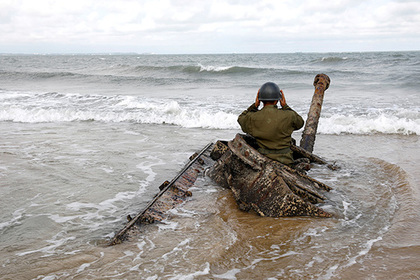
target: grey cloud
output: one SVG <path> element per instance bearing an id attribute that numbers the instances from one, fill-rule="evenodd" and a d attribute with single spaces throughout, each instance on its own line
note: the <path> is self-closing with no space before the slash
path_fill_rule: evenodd
<path id="1" fill-rule="evenodd" d="M 410 42 L 419 41 L 420 33 L 420 5 L 418 1 L 386 0 L 344 0 L 332 1 L 327 4 L 322 0 L 303 1 L 291 0 L 280 1 L 276 0 L 236 0 L 202 1 L 181 0 L 163 1 L 146 0 L 96 1 L 90 0 L 56 1 L 47 9 L 47 1 L 20 0 L 0 3 L 0 52 L 5 50 L 1 44 L 24 44 L 49 43 L 60 47 L 69 43 L 101 48 L 109 47 L 134 50 L 138 48 L 181 50 L 185 52 L 203 49 L 238 49 L 238 51 L 250 51 L 263 48 L 264 43 L 267 49 L 286 49 L 285 42 L 290 49 L 302 48 L 303 42 L 307 41 L 308 48 L 318 40 L 328 40 L 330 46 L 341 46 L 342 42 L 362 42 L 385 35 L 389 37 L 406 37 Z M 170 40 L 171 48 L 162 47 Z"/>

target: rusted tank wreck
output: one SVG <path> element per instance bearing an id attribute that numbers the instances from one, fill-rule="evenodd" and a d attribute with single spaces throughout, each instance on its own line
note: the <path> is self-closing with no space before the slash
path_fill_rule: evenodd
<path id="1" fill-rule="evenodd" d="M 138 214 L 133 218 L 128 215 L 128 224 L 111 239 L 110 245 L 117 244 L 130 237 L 138 234 L 140 225 L 163 220 L 166 216 L 168 211 L 187 200 L 192 194 L 189 190 L 194 184 L 199 174 L 205 174 L 222 187 L 231 189 L 240 209 L 247 211 L 252 210 L 262 216 L 276 217 L 289 216 L 302 216 L 331 217 L 331 214 L 315 205 L 324 202 L 326 198 L 322 193 L 329 191 L 330 187 L 308 176 L 299 168 L 292 168 L 270 159 L 259 153 L 254 139 L 248 135 L 238 134 L 232 141 L 219 141 L 207 145 L 199 152 L 194 154 L 185 166 L 171 181 L 167 181 L 160 186 L 160 191 L 148 205 Z M 330 79 L 324 74 L 318 74 L 314 80 L 315 92 L 300 146 L 292 145 L 295 159 L 304 167 L 310 163 L 326 164 L 329 168 L 334 168 L 325 161 L 312 153 L 324 92 L 329 87 Z"/>
<path id="2" fill-rule="evenodd" d="M 258 147 L 252 137 L 237 135 L 234 140 L 224 143 L 219 141 L 215 148 L 223 152 L 213 152 L 213 159 L 218 160 L 210 169 L 209 176 L 220 185 L 231 189 L 237 201 L 240 208 L 246 211 L 253 210 L 262 216 L 278 217 L 285 216 L 306 216 L 331 217 L 331 214 L 314 205 L 323 202 L 325 198 L 320 191 L 329 191 L 330 187 L 308 176 L 298 168 L 291 168 L 278 162 L 269 159 L 258 152 Z M 292 145 L 295 161 L 300 160 L 304 164 L 306 158 L 306 162 L 314 162 L 326 164 L 324 160 L 312 154 L 324 93 L 329 88 L 330 78 L 324 74 L 318 74 L 314 80 L 315 90 L 302 137 L 300 147 Z"/>
<path id="3" fill-rule="evenodd" d="M 253 148 L 253 139 L 248 136 L 238 134 L 232 141 L 226 142 L 218 142 L 215 148 L 224 151 L 223 154 L 217 151 L 212 153 L 220 156 L 213 166 L 209 169 L 208 176 L 221 186 L 231 189 L 240 208 L 246 211 L 253 210 L 262 216 L 278 217 L 285 216 L 308 216 L 329 217 L 332 215 L 313 204 L 324 202 L 325 198 L 320 191 L 329 191 L 330 187 L 308 176 L 304 173 L 275 161 L 269 159 L 257 151 L 255 145 Z"/>

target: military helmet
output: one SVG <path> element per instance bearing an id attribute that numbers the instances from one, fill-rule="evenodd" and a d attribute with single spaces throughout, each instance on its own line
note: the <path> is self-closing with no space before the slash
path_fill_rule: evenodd
<path id="1" fill-rule="evenodd" d="M 280 89 L 277 84 L 276 84 L 272 82 L 268 82 L 264 84 L 263 84 L 260 89 L 259 92 L 259 100 L 262 101 L 275 101 L 281 99 L 281 94 Z"/>

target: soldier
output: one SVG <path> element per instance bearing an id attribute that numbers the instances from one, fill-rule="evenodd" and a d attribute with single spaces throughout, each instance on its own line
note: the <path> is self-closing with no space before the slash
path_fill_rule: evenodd
<path id="1" fill-rule="evenodd" d="M 261 86 L 257 94 L 256 101 L 238 117 L 238 121 L 243 131 L 254 137 L 259 147 L 258 151 L 262 154 L 274 160 L 290 166 L 294 163 L 293 153 L 290 147 L 292 143 L 292 132 L 303 127 L 304 121 L 301 116 L 291 109 L 286 103 L 283 91 L 279 89 L 278 85 L 271 82 L 267 82 Z M 276 106 L 279 100 L 282 107 L 281 110 Z M 263 104 L 263 108 L 258 110 L 261 101 Z"/>

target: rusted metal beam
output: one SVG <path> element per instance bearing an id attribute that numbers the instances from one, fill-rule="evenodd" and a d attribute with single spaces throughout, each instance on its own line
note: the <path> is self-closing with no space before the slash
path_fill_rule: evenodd
<path id="1" fill-rule="evenodd" d="M 155 221 L 160 221 L 164 219 L 167 212 L 183 202 L 193 194 L 188 189 L 193 186 L 197 178 L 198 174 L 204 172 L 204 168 L 210 163 L 214 163 L 214 161 L 210 159 L 210 148 L 213 147 L 213 143 L 208 143 L 200 152 L 195 154 L 190 158 L 190 162 L 186 164 L 182 170 L 169 182 L 167 181 L 159 187 L 160 191 L 147 205 L 142 211 L 133 218 L 129 217 L 129 221 L 124 228 L 115 235 L 109 243 L 109 245 L 114 245 L 123 242 L 131 232 L 136 233 L 140 224 L 148 223 L 152 223 Z M 209 162 L 204 162 L 203 157 Z"/>
<path id="2" fill-rule="evenodd" d="M 330 78 L 325 74 L 317 74 L 314 80 L 315 91 L 312 100 L 305 126 L 300 143 L 300 147 L 311 153 L 312 153 L 315 141 L 316 134 L 322 106 L 324 95 L 324 93 L 328 88 L 330 84 Z"/>

